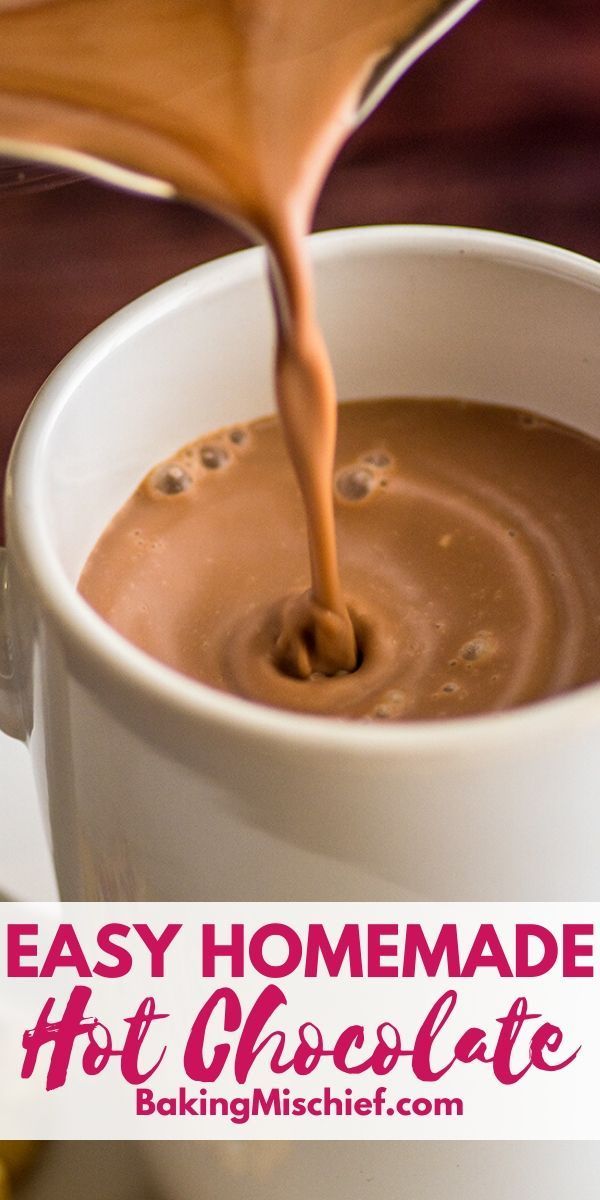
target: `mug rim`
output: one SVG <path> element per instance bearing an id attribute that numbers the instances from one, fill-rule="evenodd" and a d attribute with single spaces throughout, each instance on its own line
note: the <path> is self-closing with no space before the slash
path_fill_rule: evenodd
<path id="1" fill-rule="evenodd" d="M 40 486 L 40 467 L 52 428 L 78 387 L 98 363 L 137 332 L 184 305 L 189 297 L 227 289 L 256 277 L 262 269 L 264 250 L 255 246 L 199 265 L 143 294 L 95 328 L 64 357 L 39 390 L 23 420 L 10 455 L 5 488 L 7 538 L 10 553 L 23 563 L 37 594 L 73 649 L 100 661 L 117 682 L 126 683 L 181 714 L 230 733 L 360 756 L 372 750 L 384 758 L 412 751 L 479 752 L 486 746 L 502 747 L 572 729 L 580 730 L 598 722 L 600 683 L 592 683 L 563 694 L 504 711 L 470 716 L 384 723 L 332 718 L 279 709 L 214 689 L 180 673 L 133 645 L 99 616 L 76 590 L 56 556 L 46 526 Z M 527 238 L 492 231 L 437 225 L 379 225 L 330 230 L 310 236 L 311 251 L 317 263 L 361 248 L 382 253 L 388 248 L 435 252 L 440 257 L 467 253 L 569 278 L 600 292 L 600 265 L 580 254 Z"/>

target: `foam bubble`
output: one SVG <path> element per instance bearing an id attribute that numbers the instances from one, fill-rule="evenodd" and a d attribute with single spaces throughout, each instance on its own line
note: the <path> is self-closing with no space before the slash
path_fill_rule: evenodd
<path id="1" fill-rule="evenodd" d="M 533 414 L 524 412 L 518 414 L 518 423 L 525 428 L 536 429 L 540 427 L 545 423 L 542 420 Z"/>
<path id="2" fill-rule="evenodd" d="M 235 445 L 240 445 L 247 441 L 248 433 L 244 428 L 236 427 L 230 431 L 229 438 L 230 442 Z"/>
<path id="3" fill-rule="evenodd" d="M 377 468 L 385 468 L 391 464 L 391 459 L 389 454 L 382 450 L 372 450 L 363 456 L 363 461 Z"/>
<path id="4" fill-rule="evenodd" d="M 211 444 L 202 446 L 200 452 L 200 458 L 202 463 L 207 469 L 214 470 L 222 468 L 228 464 L 229 460 L 229 455 L 226 449 L 220 445 Z"/>
<path id="5" fill-rule="evenodd" d="M 476 635 L 462 646 L 459 652 L 461 658 L 467 663 L 477 662 L 488 659 L 493 655 L 497 647 L 496 639 L 489 633 L 484 632 Z"/>
<path id="6" fill-rule="evenodd" d="M 152 486 L 158 491 L 166 495 L 176 495 L 188 490 L 192 482 L 191 476 L 177 463 L 168 464 L 160 466 L 153 474 L 151 478 Z"/>
<path id="7" fill-rule="evenodd" d="M 383 695 L 375 707 L 372 713 L 372 718 L 383 720 L 397 720 L 405 715 L 407 707 L 407 696 L 404 691 L 397 689 L 391 689 Z"/>
<path id="8" fill-rule="evenodd" d="M 339 496 L 345 500 L 358 501 L 365 499 L 372 492 L 375 482 L 373 474 L 369 469 L 360 467 L 354 467 L 343 470 L 336 479 L 336 489 Z"/>

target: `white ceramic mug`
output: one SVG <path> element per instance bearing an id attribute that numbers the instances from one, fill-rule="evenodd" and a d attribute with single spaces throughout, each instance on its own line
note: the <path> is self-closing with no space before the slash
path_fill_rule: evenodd
<path id="1" fill-rule="evenodd" d="M 8 552 L 3 618 L 6 628 L 1 718 L 7 731 L 30 741 L 39 790 L 45 798 L 60 889 L 65 898 L 230 899 L 387 899 L 416 893 L 431 899 L 597 899 L 600 852 L 600 686 L 503 715 L 392 727 L 333 722 L 265 709 L 183 679 L 125 642 L 86 606 L 74 589 L 79 571 L 102 528 L 151 464 L 210 428 L 253 418 L 271 407 L 271 321 L 260 251 L 250 251 L 188 273 L 136 302 L 83 341 L 56 370 L 37 398 L 21 430 L 10 467 L 7 498 Z M 598 329 L 600 267 L 572 254 L 511 237 L 474 231 L 409 227 L 341 231 L 312 239 L 322 318 L 342 396 L 451 395 L 528 407 L 600 436 Z M 598 1199 L 600 1168 L 597 1147 L 463 1144 L 169 1144 L 148 1146 L 155 1176 L 174 1200 L 438 1200 L 533 1200 Z"/>
<path id="2" fill-rule="evenodd" d="M 255 417 L 271 407 L 271 322 L 261 250 L 252 250 L 202 267 L 164 285 L 119 313 L 74 349 L 41 390 L 21 429 L 10 465 L 7 495 L 8 552 L 3 618 L 7 628 L 1 702 L 6 729 L 30 741 L 38 787 L 45 801 L 62 897 L 180 899 L 387 899 L 412 893 L 434 899 L 595 898 L 600 893 L 600 686 L 505 714 L 453 721 L 386 726 L 337 722 L 270 710 L 206 688 L 169 670 L 127 643 L 88 607 L 74 589 L 79 572 L 99 533 L 151 464 L 205 431 Z M 527 406 L 600 436 L 598 333 L 600 267 L 573 254 L 499 234 L 454 229 L 381 227 L 321 234 L 312 241 L 322 319 L 342 397 L 400 394 L 457 396 Z"/>

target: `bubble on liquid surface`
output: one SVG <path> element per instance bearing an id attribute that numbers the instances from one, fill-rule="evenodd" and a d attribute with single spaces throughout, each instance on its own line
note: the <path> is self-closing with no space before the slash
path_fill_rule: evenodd
<path id="1" fill-rule="evenodd" d="M 200 458 L 202 463 L 207 469 L 214 470 L 222 468 L 228 464 L 229 460 L 229 456 L 227 450 L 222 446 L 212 444 L 203 446 L 200 451 Z"/>
<path id="2" fill-rule="evenodd" d="M 229 438 L 230 442 L 235 445 L 242 445 L 248 439 L 248 432 L 244 428 L 236 427 L 230 431 Z"/>
<path id="3" fill-rule="evenodd" d="M 529 413 L 520 413 L 518 416 L 518 423 L 523 427 L 531 429 L 539 428 L 544 422 L 539 418 L 533 414 Z"/>
<path id="4" fill-rule="evenodd" d="M 372 717 L 381 720 L 397 720 L 405 714 L 407 706 L 407 697 L 406 693 L 398 689 L 392 689 L 384 694 L 373 710 Z"/>
<path id="5" fill-rule="evenodd" d="M 360 467 L 354 467 L 343 470 L 338 476 L 335 484 L 337 493 L 342 499 L 355 502 L 365 499 L 373 490 L 375 482 L 373 474 L 370 470 Z"/>
<path id="6" fill-rule="evenodd" d="M 178 464 L 173 463 L 161 466 L 153 473 L 151 480 L 152 486 L 158 491 L 166 495 L 174 495 L 179 494 L 187 490 L 191 485 L 192 481 L 191 476 Z"/>
<path id="7" fill-rule="evenodd" d="M 497 648 L 496 640 L 492 634 L 485 632 L 478 634 L 463 645 L 460 650 L 459 653 L 464 662 L 469 663 L 484 661 L 490 658 L 494 653 Z"/>
<path id="8" fill-rule="evenodd" d="M 382 450 L 372 450 L 363 456 L 363 461 L 377 468 L 384 468 L 390 465 L 391 461 L 390 455 L 386 452 Z"/>

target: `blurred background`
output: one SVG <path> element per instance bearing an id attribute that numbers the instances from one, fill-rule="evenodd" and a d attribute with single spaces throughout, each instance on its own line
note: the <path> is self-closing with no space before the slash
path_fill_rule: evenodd
<path id="1" fill-rule="evenodd" d="M 416 65 L 345 148 L 326 186 L 317 215 L 316 228 L 391 221 L 457 224 L 492 228 L 544 239 L 600 259 L 600 6 L 597 0 L 484 0 L 463 23 Z M 238 235 L 214 218 L 184 206 L 131 196 L 85 180 L 26 192 L 10 185 L 16 170 L 0 165 L 0 263 L 0 466 L 3 470 L 11 443 L 25 409 L 43 379 L 73 344 L 105 317 L 148 288 L 197 263 L 243 245 Z"/>

